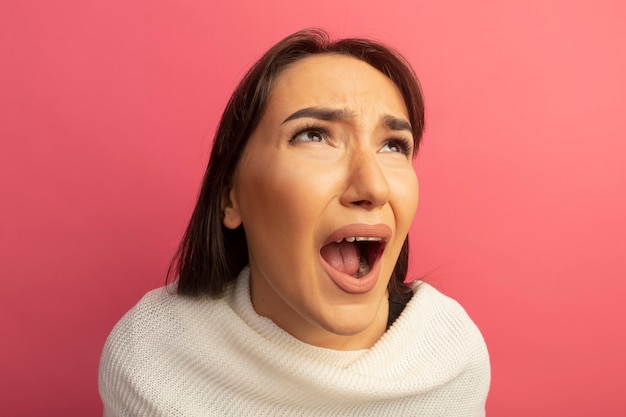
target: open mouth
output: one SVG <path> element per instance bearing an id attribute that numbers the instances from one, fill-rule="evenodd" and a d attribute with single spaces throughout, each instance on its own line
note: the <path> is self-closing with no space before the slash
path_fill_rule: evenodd
<path id="1" fill-rule="evenodd" d="M 381 255 L 384 249 L 386 241 L 383 237 L 370 237 L 353 236 L 343 238 L 337 241 L 327 244 L 321 248 L 320 253 L 325 262 L 334 269 L 338 271 L 356 278 L 359 278 L 368 274 Z"/>

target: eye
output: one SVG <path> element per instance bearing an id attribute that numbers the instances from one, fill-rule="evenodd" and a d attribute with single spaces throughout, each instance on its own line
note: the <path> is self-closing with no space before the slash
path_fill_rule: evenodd
<path id="1" fill-rule="evenodd" d="M 403 138 L 395 138 L 387 140 L 381 148 L 379 152 L 385 152 L 400 153 L 407 156 L 412 153 L 412 148 L 411 143 L 407 140 Z"/>
<path id="2" fill-rule="evenodd" d="M 313 142 L 326 143 L 329 135 L 324 129 L 316 128 L 307 128 L 299 131 L 290 139 L 289 143 L 304 142 Z"/>

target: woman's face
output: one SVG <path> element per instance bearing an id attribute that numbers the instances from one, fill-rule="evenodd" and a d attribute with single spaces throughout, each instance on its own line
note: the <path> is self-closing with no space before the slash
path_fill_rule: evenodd
<path id="1" fill-rule="evenodd" d="M 230 189 L 224 199 L 226 227 L 235 228 L 243 224 L 248 245 L 251 274 L 251 298 L 255 310 L 301 341 L 321 347 L 348 350 L 370 348 L 384 333 L 388 316 L 387 285 L 416 210 L 418 198 L 418 183 L 412 164 L 413 139 L 406 107 L 400 92 L 392 81 L 370 65 L 351 57 L 333 54 L 306 57 L 285 69 L 278 79 L 260 123 L 250 138 L 234 175 Z"/>

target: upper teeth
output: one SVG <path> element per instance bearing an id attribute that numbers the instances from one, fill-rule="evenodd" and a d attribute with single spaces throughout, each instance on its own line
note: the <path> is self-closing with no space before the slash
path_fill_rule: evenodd
<path id="1" fill-rule="evenodd" d="M 356 236 L 352 236 L 350 237 L 346 237 L 342 239 L 340 239 L 335 243 L 339 243 L 343 240 L 346 240 L 347 242 L 362 241 L 380 241 L 384 240 L 380 237 L 368 237 Z"/>

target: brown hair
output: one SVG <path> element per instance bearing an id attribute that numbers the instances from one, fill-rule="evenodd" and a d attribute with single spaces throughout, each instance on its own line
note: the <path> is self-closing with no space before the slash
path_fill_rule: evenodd
<path id="1" fill-rule="evenodd" d="M 220 296 L 228 284 L 235 279 L 242 268 L 249 263 L 246 238 L 242 225 L 233 231 L 222 225 L 221 198 L 230 181 L 249 138 L 261 119 L 276 81 L 280 74 L 290 65 L 307 56 L 330 53 L 347 55 L 366 62 L 390 78 L 400 90 L 406 105 L 413 132 L 415 156 L 422 136 L 424 125 L 424 106 L 420 86 L 411 67 L 403 57 L 392 49 L 379 43 L 364 39 L 349 38 L 332 41 L 326 32 L 318 29 L 307 29 L 288 36 L 269 49 L 249 71 L 235 90 L 224 111 L 216 133 L 208 165 L 193 214 L 177 252 L 170 266 L 168 280 L 174 271 L 178 277 L 178 294 L 197 296 L 201 294 Z M 404 283 L 408 267 L 408 236 L 401 250 L 389 283 L 390 298 L 405 296 L 409 289 Z"/>

